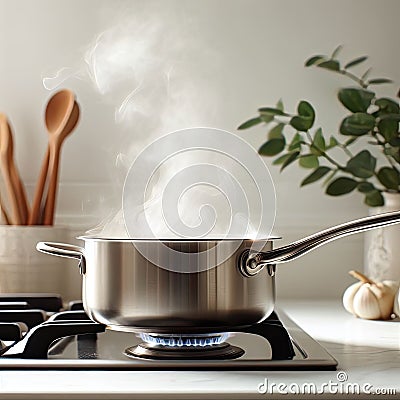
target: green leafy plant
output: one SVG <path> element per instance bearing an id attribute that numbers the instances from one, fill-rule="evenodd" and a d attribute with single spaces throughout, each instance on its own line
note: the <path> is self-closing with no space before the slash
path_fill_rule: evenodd
<path id="1" fill-rule="evenodd" d="M 368 56 L 357 57 L 343 65 L 337 57 L 342 46 L 338 46 L 330 56 L 317 55 L 310 58 L 305 62 L 305 66 L 325 69 L 344 76 L 355 82 L 355 86 L 341 88 L 338 92 L 338 99 L 349 113 L 343 119 L 336 134 L 327 136 L 321 127 L 314 127 L 316 113 L 314 107 L 307 101 L 301 100 L 298 104 L 296 113 L 288 113 L 280 100 L 275 107 L 262 107 L 258 109 L 258 115 L 241 124 L 238 129 L 243 130 L 262 124 L 269 125 L 268 139 L 258 150 L 260 155 L 272 157 L 279 156 L 273 160 L 273 165 L 280 165 L 281 171 L 297 161 L 300 167 L 313 170 L 301 181 L 301 186 L 313 183 L 325 177 L 324 183 L 326 194 L 333 196 L 340 196 L 356 190 L 363 194 L 365 203 L 370 206 L 379 206 L 384 204 L 383 192 L 400 192 L 400 135 L 399 128 L 400 114 L 399 101 L 394 98 L 380 97 L 369 87 L 393 82 L 386 78 L 369 78 L 371 68 L 360 76 L 355 75 L 352 69 L 366 61 Z M 353 153 L 352 146 L 361 139 L 369 149 L 382 152 L 386 165 L 378 165 L 377 158 L 367 149 Z M 337 162 L 337 151 L 343 151 L 347 162 Z"/>

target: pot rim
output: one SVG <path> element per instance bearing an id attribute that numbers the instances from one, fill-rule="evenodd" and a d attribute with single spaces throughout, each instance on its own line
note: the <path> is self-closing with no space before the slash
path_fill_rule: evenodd
<path id="1" fill-rule="evenodd" d="M 115 242 L 142 242 L 140 243 L 149 242 L 160 242 L 164 243 L 167 242 L 180 243 L 178 242 L 187 243 L 196 243 L 200 242 L 202 243 L 213 242 L 211 243 L 220 242 L 238 242 L 236 241 L 244 242 L 242 241 L 259 242 L 270 241 L 282 239 L 281 236 L 274 235 L 264 238 L 256 238 L 258 239 L 250 238 L 218 238 L 180 239 L 172 239 L 174 238 L 167 239 L 163 239 L 153 238 L 149 239 L 141 238 L 117 238 L 110 237 L 110 238 L 98 236 L 82 235 L 77 237 L 77 239 L 87 241 Z"/>

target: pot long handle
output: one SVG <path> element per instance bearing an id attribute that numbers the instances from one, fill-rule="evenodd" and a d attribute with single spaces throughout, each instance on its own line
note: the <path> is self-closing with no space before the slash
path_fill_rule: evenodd
<path id="1" fill-rule="evenodd" d="M 77 259 L 79 260 L 79 264 L 80 272 L 83 275 L 86 271 L 86 260 L 83 248 L 78 246 L 68 244 L 51 242 L 39 242 L 36 246 L 37 250 L 43 253 L 57 256 L 61 257 Z"/>
<path id="2" fill-rule="evenodd" d="M 318 247 L 331 241 L 353 234 L 368 230 L 400 223 L 400 211 L 396 211 L 367 217 L 341 224 L 316 233 L 285 246 L 266 252 L 249 253 L 246 257 L 242 257 L 241 266 L 241 270 L 245 275 L 250 276 L 255 275 L 265 264 L 271 264 L 284 263 L 298 258 L 304 255 Z"/>

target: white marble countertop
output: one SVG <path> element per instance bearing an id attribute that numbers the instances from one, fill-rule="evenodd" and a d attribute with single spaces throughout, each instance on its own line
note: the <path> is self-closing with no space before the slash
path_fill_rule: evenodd
<path id="1" fill-rule="evenodd" d="M 289 394 L 289 387 L 294 391 L 302 390 L 303 384 L 313 384 L 319 390 L 324 387 L 324 398 L 370 398 L 395 399 L 400 398 L 400 321 L 367 321 L 357 319 L 346 313 L 339 302 L 315 301 L 286 301 L 279 304 L 302 328 L 321 343 L 339 362 L 338 371 L 252 371 L 206 372 L 192 371 L 182 372 L 96 371 L 0 371 L 0 399 L 18 398 L 43 399 L 57 398 L 82 399 L 178 399 L 186 398 L 199 399 L 214 399 L 317 398 L 321 395 L 310 395 L 304 387 L 304 396 Z M 258 393 L 258 386 L 266 380 L 277 385 L 274 393 Z M 395 394 L 372 394 L 394 388 Z M 287 385 L 281 387 L 286 394 L 278 394 L 277 384 Z M 360 389 L 361 395 L 354 395 L 354 390 Z M 332 394 L 337 389 L 343 393 Z"/>

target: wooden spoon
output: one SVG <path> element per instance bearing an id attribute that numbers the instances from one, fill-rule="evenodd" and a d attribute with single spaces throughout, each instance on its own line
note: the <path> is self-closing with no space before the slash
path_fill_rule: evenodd
<path id="1" fill-rule="evenodd" d="M 43 160 L 38 180 L 35 190 L 32 206 L 31 212 L 28 219 L 28 225 L 37 225 L 41 224 L 41 207 L 42 199 L 46 181 L 49 161 L 50 155 L 49 150 L 49 146 L 47 146 L 46 153 Z"/>
<path id="2" fill-rule="evenodd" d="M 72 91 L 65 89 L 54 94 L 47 103 L 45 114 L 46 127 L 48 131 L 49 141 L 44 159 L 42 165 L 35 191 L 31 214 L 28 221 L 29 225 L 36 225 L 41 223 L 41 205 L 48 171 L 50 158 L 50 146 L 51 138 L 61 135 L 69 120 L 74 106 L 75 96 Z"/>
<path id="3" fill-rule="evenodd" d="M 6 211 L 3 204 L 1 197 L 0 198 L 0 202 L 1 214 L 3 218 L 4 222 L 6 225 L 10 225 L 10 220 Z"/>
<path id="4" fill-rule="evenodd" d="M 51 127 L 57 125 L 57 118 L 52 116 L 51 115 L 48 121 L 46 117 L 46 122 L 49 132 L 56 132 L 49 136 L 49 153 L 50 153 L 48 174 L 49 178 L 49 183 L 44 212 L 43 225 L 53 225 L 54 217 L 54 213 L 58 182 L 58 174 L 61 149 L 63 142 L 66 138 L 75 128 L 79 120 L 80 112 L 78 103 L 74 100 L 72 111 L 67 122 L 62 130 L 52 130 Z"/>
<path id="5" fill-rule="evenodd" d="M 22 225 L 23 223 L 23 213 L 20 207 L 18 186 L 15 180 L 15 164 L 13 167 L 13 148 L 12 137 L 7 118 L 4 114 L 0 114 L 0 159 L 2 171 L 12 210 L 11 224 Z"/>
<path id="6" fill-rule="evenodd" d="M 11 176 L 17 198 L 19 208 L 22 219 L 22 224 L 26 225 L 28 221 L 29 211 L 29 207 L 26 193 L 25 188 L 22 181 L 17 169 L 16 165 L 14 161 L 13 152 L 13 142 L 12 129 L 7 121 L 7 125 L 9 133 L 9 137 L 10 143 L 9 142 L 10 152 L 10 168 Z"/>

